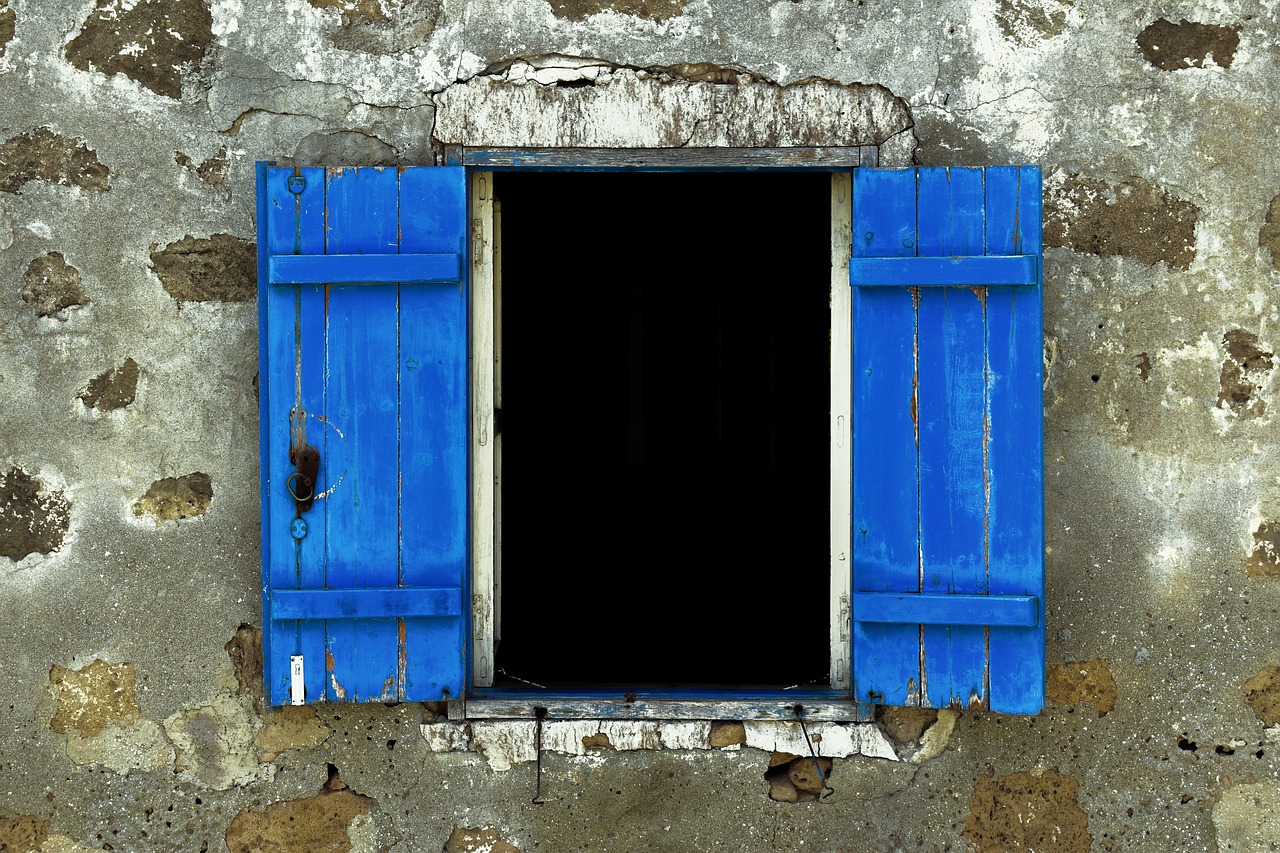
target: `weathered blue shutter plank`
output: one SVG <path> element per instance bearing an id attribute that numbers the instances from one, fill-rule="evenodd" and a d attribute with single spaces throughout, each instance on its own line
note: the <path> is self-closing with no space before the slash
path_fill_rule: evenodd
<path id="1" fill-rule="evenodd" d="M 324 355 L 324 287 L 315 285 L 284 288 L 270 286 L 269 278 L 259 284 L 259 300 L 266 305 L 266 318 L 259 328 L 267 358 L 260 364 L 261 418 L 265 427 L 263 436 L 264 554 L 264 660 L 277 665 L 266 664 L 267 690 L 272 704 L 286 703 L 290 696 L 290 656 L 300 655 L 312 665 L 304 667 L 305 695 L 315 701 L 325 696 L 325 625 L 318 622 L 281 623 L 270 620 L 270 594 L 273 589 L 323 588 L 325 580 L 325 501 L 317 502 L 307 515 L 311 534 L 296 542 L 289 529 L 296 510 L 288 491 L 288 477 L 295 471 L 288 454 L 295 441 L 316 446 L 321 451 L 320 485 L 323 489 L 326 475 L 325 457 L 324 392 L 320 371 L 310 366 L 322 364 Z M 274 254 L 324 254 L 324 171 L 308 167 L 295 175 L 284 169 L 264 171 L 267 205 L 258 225 L 266 234 L 265 259 Z"/>
<path id="2" fill-rule="evenodd" d="M 991 492 L 989 528 L 992 594 L 1039 593 L 1039 626 L 1024 628 L 990 628 L 991 707 L 1016 713 L 1037 713 L 1043 704 L 1045 685 L 1044 527 L 1043 494 L 1043 346 L 1042 287 L 1028 288 L 988 288 L 989 359 L 991 375 L 991 437 L 988 466 Z M 1042 251 L 1041 170 L 1033 167 L 987 168 L 987 242 L 990 253 L 1040 255 Z"/>
<path id="3" fill-rule="evenodd" d="M 855 288 L 853 295 L 854 468 L 853 521 L 855 591 L 919 592 L 919 503 L 914 362 L 916 339 L 914 293 L 904 288 Z M 915 174 L 909 171 L 859 169 L 854 172 L 853 241 L 855 255 L 878 257 L 914 256 L 916 239 Z M 854 669 L 878 673 L 874 683 L 857 698 L 889 705 L 918 704 L 920 631 L 917 625 L 859 622 L 859 601 L 854 600 L 853 653 Z"/>
<path id="4" fill-rule="evenodd" d="M 398 474 L 397 289 L 394 284 L 375 287 L 345 284 L 328 287 L 325 364 L 327 421 L 341 429 L 343 439 L 329 441 L 327 456 L 331 492 L 326 499 L 326 534 L 329 545 L 326 586 L 360 588 L 397 586 L 398 578 L 399 478 Z M 326 186 L 327 236 L 326 254 L 395 253 L 398 249 L 398 175 L 395 169 L 347 169 L 329 171 Z M 355 701 L 373 698 L 395 699 L 398 647 L 397 624 L 389 619 L 359 619 L 331 622 L 328 627 L 329 679 L 333 697 Z"/>
<path id="5" fill-rule="evenodd" d="M 920 443 L 920 545 L 923 574 L 922 593 L 987 593 L 984 532 L 986 511 L 984 463 L 986 414 L 984 291 L 982 287 L 931 287 L 919 289 L 918 326 L 918 408 Z M 981 170 L 931 169 L 919 171 L 917 188 L 919 235 L 917 250 L 920 256 L 977 256 L 984 252 L 983 189 Z M 928 625 L 923 628 L 924 651 L 920 659 L 923 701 L 933 707 L 981 705 L 986 694 L 986 659 L 983 627 Z"/>
<path id="6" fill-rule="evenodd" d="M 886 172 L 860 170 L 854 174 L 854 258 L 849 267 L 854 293 L 854 558 L 853 562 L 854 692 L 861 701 L 985 709 L 1014 713 L 1038 713 L 1044 695 L 1043 463 L 1040 271 L 1040 189 L 1038 168 L 1017 169 L 920 169 Z"/>
<path id="7" fill-rule="evenodd" d="M 401 287 L 400 319 L 402 518 L 401 536 L 402 583 L 414 587 L 461 586 L 458 573 L 467 560 L 468 451 L 467 412 L 467 294 L 460 284 Z M 463 169 L 421 168 L 406 170 L 401 181 L 402 252 L 454 253 L 465 258 L 466 219 L 456 214 L 466 209 Z M 453 620 L 411 619 L 404 622 L 408 652 L 403 673 L 413 695 L 461 698 L 465 654 L 464 613 Z"/>
<path id="8" fill-rule="evenodd" d="M 466 421 L 465 204 L 462 168 L 287 170 L 259 166 L 261 375 L 263 432 L 264 652 L 269 701 L 276 706 L 290 699 L 290 658 L 302 656 L 306 701 L 418 701 L 462 696 L 466 618 Z M 289 493 L 290 448 L 310 445 L 320 452 L 318 499 L 301 515 L 304 533 L 298 537 L 295 504 Z"/>

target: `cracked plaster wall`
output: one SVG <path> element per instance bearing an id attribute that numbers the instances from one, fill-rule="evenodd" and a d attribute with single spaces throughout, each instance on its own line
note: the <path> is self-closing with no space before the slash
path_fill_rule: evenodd
<path id="1" fill-rule="evenodd" d="M 1274 362 L 1280 284 L 1277 9 L 1259 0 L 1169 9 L 1137 0 L 959 0 L 890 6 L 871 0 L 613 0 L 182 0 L 0 0 L 0 470 L 7 485 L 0 508 L 0 848 L 48 850 L 233 849 L 290 842 L 281 822 L 305 818 L 319 835 L 305 843 L 349 850 L 589 849 L 1072 850 L 1262 850 L 1280 842 L 1274 814 L 1280 742 L 1274 711 L 1280 650 L 1280 508 Z M 484 732 L 451 727 L 418 705 L 264 713 L 245 676 L 245 627 L 259 624 L 255 316 L 243 259 L 254 238 L 252 172 L 255 161 L 431 163 L 441 141 L 514 139 L 512 118 L 561 120 L 548 138 L 613 145 L 652 131 L 655 144 L 770 144 L 872 138 L 900 160 L 953 166 L 1035 161 L 1046 169 L 1046 409 L 1050 705 L 1035 719 L 978 714 L 886 715 L 874 728 L 900 761 L 859 749 L 830 758 L 831 797 L 789 804 L 769 799 L 781 775 L 813 782 L 790 748 L 731 726 L 669 730 L 672 749 L 623 749 L 647 730 L 564 726 L 541 762 L 543 804 L 533 804 L 533 764 L 495 772 Z M 78 696 L 103 727 L 82 731 L 60 710 Z M 130 673 L 129 688 L 97 694 L 87 673 Z M 653 109 L 620 140 L 618 108 Z M 695 110 L 676 125 L 675 104 Z"/>

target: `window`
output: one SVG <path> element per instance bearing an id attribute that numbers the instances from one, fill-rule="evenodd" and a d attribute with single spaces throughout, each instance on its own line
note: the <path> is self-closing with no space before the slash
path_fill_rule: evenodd
<path id="1" fill-rule="evenodd" d="M 745 698 L 782 705 L 797 687 L 854 715 L 873 703 L 979 706 L 1034 713 L 1043 696 L 1043 530 L 1040 468 L 1039 177 L 1037 169 L 669 173 L 483 171 L 475 168 L 288 170 L 260 167 L 265 637 L 270 702 L 462 699 L 483 713 L 589 688 L 595 695 Z"/>

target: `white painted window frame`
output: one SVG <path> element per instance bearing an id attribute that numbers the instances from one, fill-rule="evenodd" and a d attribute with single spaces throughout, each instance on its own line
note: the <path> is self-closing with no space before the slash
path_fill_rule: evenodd
<path id="1" fill-rule="evenodd" d="M 494 429 L 494 410 L 501 407 L 502 370 L 500 311 L 502 293 L 500 208 L 493 196 L 493 171 L 474 170 L 469 173 L 471 236 L 470 258 L 471 508 L 472 557 L 471 564 L 472 629 L 471 688 L 485 689 L 494 685 L 494 652 L 499 638 L 502 576 L 500 503 L 501 477 L 501 436 Z M 846 695 L 806 705 L 805 716 L 811 719 L 861 719 L 862 712 L 851 697 L 851 589 L 852 379 L 851 374 L 852 294 L 848 279 L 852 236 L 851 172 L 831 173 L 831 254 L 830 486 L 829 617 L 830 691 Z M 616 717 L 711 718 L 774 719 L 794 716 L 794 702 L 748 699 L 718 702 L 567 700 L 550 696 L 538 700 L 541 707 L 556 705 L 558 717 Z M 529 698 L 467 700 L 466 716 L 517 717 L 533 714 Z"/>

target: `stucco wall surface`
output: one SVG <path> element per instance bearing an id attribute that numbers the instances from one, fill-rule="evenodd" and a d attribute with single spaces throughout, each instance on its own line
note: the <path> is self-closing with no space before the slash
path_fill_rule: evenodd
<path id="1" fill-rule="evenodd" d="M 1280 845 L 1280 491 L 1275 362 L 1280 303 L 1279 11 L 1267 0 L 1189 4 L 1052 0 L 779 0 L 0 0 L 0 849 L 26 851 L 392 850 L 1255 851 Z M 262 158 L 313 164 L 429 164 L 458 135 L 507 145 L 538 116 L 558 115 L 547 139 L 624 145 L 615 122 L 640 101 L 666 116 L 705 109 L 726 123 L 646 123 L 647 145 L 879 144 L 889 160 L 935 165 L 1038 163 L 1045 169 L 1046 450 L 1050 703 L 1033 719 L 951 711 L 897 714 L 829 736 L 858 746 L 823 759 L 828 793 L 790 746 L 796 735 L 739 727 L 559 729 L 538 762 L 524 729 L 455 726 L 424 705 L 261 710 L 253 164 Z M 754 136 L 724 106 L 775 117 Z"/>

